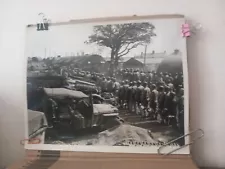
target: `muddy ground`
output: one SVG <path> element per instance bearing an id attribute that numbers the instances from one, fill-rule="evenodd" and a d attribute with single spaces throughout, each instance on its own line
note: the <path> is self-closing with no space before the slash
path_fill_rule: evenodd
<path id="1" fill-rule="evenodd" d="M 181 136 L 181 135 L 175 127 L 160 124 L 155 120 L 141 118 L 139 115 L 133 114 L 129 114 L 125 112 L 121 112 L 120 117 L 125 121 L 124 125 L 115 127 L 109 131 L 104 131 L 99 133 L 98 130 L 89 131 L 85 131 L 76 135 L 75 135 L 68 131 L 61 132 L 60 136 L 56 138 L 51 138 L 46 135 L 46 144 L 61 144 L 82 145 L 115 145 L 122 141 L 126 140 L 130 140 L 139 142 L 143 142 L 145 141 L 149 143 L 159 143 L 159 141 L 167 142 Z M 181 140 L 178 144 L 183 144 Z"/>

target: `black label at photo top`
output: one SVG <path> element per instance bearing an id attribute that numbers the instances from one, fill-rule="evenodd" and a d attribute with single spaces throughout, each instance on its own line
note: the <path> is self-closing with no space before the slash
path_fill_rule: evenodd
<path id="1" fill-rule="evenodd" d="M 37 31 L 42 31 L 49 30 L 49 23 L 38 23 L 37 26 Z"/>

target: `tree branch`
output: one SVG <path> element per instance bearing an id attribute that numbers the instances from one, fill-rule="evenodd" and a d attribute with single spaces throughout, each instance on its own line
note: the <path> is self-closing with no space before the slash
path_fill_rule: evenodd
<path id="1" fill-rule="evenodd" d="M 120 57 L 121 57 L 129 53 L 130 51 L 138 46 L 143 44 L 143 42 L 136 42 L 138 43 L 134 43 L 130 48 L 129 45 L 133 43 L 129 43 L 127 47 L 125 49 L 125 51 L 124 49 L 121 53 L 120 51 L 117 56 Z"/>
<path id="2" fill-rule="evenodd" d="M 129 46 L 131 43 L 127 43 L 125 49 L 123 51 L 119 52 L 118 51 L 118 55 L 119 55 L 127 50 Z"/>
<path id="3" fill-rule="evenodd" d="M 122 24 L 104 25 L 100 25 L 94 26 L 94 32 L 93 34 L 89 36 L 89 41 L 88 39 L 87 43 L 94 43 L 100 46 L 103 46 L 111 48 L 111 58 L 114 59 L 118 59 L 123 56 L 127 54 L 133 49 L 140 45 L 150 43 L 153 36 L 155 36 L 154 32 L 155 26 L 148 22 L 144 22 L 142 23 L 128 23 Z"/>

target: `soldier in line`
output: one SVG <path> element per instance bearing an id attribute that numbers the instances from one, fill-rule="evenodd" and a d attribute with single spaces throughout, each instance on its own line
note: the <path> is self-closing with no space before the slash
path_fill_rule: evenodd
<path id="1" fill-rule="evenodd" d="M 113 91 L 113 83 L 112 78 L 109 77 L 107 83 L 107 92 L 112 93 Z"/>
<path id="2" fill-rule="evenodd" d="M 151 93 L 150 89 L 147 84 L 147 82 L 144 82 L 143 88 L 144 87 L 142 102 L 143 106 L 144 106 L 145 116 L 146 118 L 148 115 L 148 111 L 147 111 L 149 106 L 150 94 Z"/>
<path id="3" fill-rule="evenodd" d="M 174 94 L 173 90 L 172 86 L 168 86 L 168 91 L 166 95 L 165 95 L 164 110 L 165 116 L 167 117 L 171 116 L 173 113 L 172 111 L 176 109 L 174 109 L 174 105 L 175 93 Z M 167 120 L 166 118 L 165 121 L 167 124 L 169 121 L 168 117 Z"/>
<path id="4" fill-rule="evenodd" d="M 133 86 L 133 82 L 131 82 L 130 81 L 129 86 L 127 90 L 127 95 L 128 107 L 129 113 L 132 113 L 132 105 L 134 101 L 133 102 L 132 94 Z"/>
<path id="5" fill-rule="evenodd" d="M 142 71 L 140 73 L 140 79 L 142 83 L 143 83 L 146 77 L 145 73 Z"/>
<path id="6" fill-rule="evenodd" d="M 107 90 L 107 81 L 105 77 L 103 77 L 101 84 L 101 90 L 102 92 L 106 92 Z"/>
<path id="7" fill-rule="evenodd" d="M 124 90 L 125 92 L 124 87 L 124 81 L 122 81 L 119 88 L 118 94 L 118 98 L 119 106 L 122 107 L 123 107 L 124 101 L 123 97 L 124 99 L 124 92 L 125 94 Z"/>
<path id="8" fill-rule="evenodd" d="M 139 81 L 140 79 L 140 75 L 138 71 L 139 70 L 135 70 L 134 75 L 134 79 L 135 81 Z"/>
<path id="9" fill-rule="evenodd" d="M 148 83 L 150 83 L 152 79 L 153 75 L 151 72 L 152 71 L 149 71 L 147 76 L 148 78 Z"/>
<path id="10" fill-rule="evenodd" d="M 128 80 L 126 80 L 124 86 L 124 105 L 125 103 L 124 107 L 127 108 L 128 108 L 128 92 L 129 84 Z"/>
<path id="11" fill-rule="evenodd" d="M 138 113 L 136 112 L 137 110 L 137 106 L 136 108 L 137 105 L 135 95 L 136 97 L 137 87 L 137 82 L 135 81 L 133 82 L 132 93 L 132 110 L 134 110 L 134 114 Z"/>
<path id="12" fill-rule="evenodd" d="M 150 105 L 151 111 L 153 114 L 153 118 L 156 118 L 156 114 L 157 102 L 158 98 L 157 100 L 158 96 L 158 92 L 156 88 L 156 86 L 154 83 L 152 86 L 152 89 L 150 97 Z"/>
<path id="13" fill-rule="evenodd" d="M 137 83 L 137 87 L 136 96 L 137 107 L 139 111 L 140 112 L 135 112 L 139 114 L 140 114 L 141 107 L 142 103 L 142 97 L 144 88 L 141 84 L 141 83 L 140 79 Z"/>
<path id="14" fill-rule="evenodd" d="M 119 81 L 118 83 L 114 77 L 113 79 L 113 92 L 115 95 L 118 91 L 120 87 Z"/>
<path id="15" fill-rule="evenodd" d="M 164 104 L 165 100 L 165 94 L 166 96 L 164 89 L 163 85 L 162 87 L 161 85 L 158 90 L 159 94 L 158 92 L 158 100 L 157 113 L 160 117 L 160 122 L 163 123 L 163 119 L 165 119 L 165 117 L 163 113 Z"/>
<path id="16" fill-rule="evenodd" d="M 107 84 L 105 84 L 106 80 L 101 79 L 101 84 L 100 82 L 101 89 L 105 92 L 114 92 L 118 90 L 119 103 L 122 107 L 123 104 L 127 106 L 129 112 L 135 111 L 137 110 L 136 105 L 138 104 L 140 110 L 140 104 L 144 106 L 145 109 L 150 107 L 154 115 L 158 112 L 164 112 L 165 109 L 168 114 L 174 114 L 174 115 L 178 112 L 182 112 L 182 110 L 178 104 L 182 105 L 180 97 L 180 93 L 177 92 L 183 87 L 183 77 L 181 73 L 172 74 L 168 72 L 158 73 L 152 71 L 146 72 L 137 70 L 129 69 L 123 69 L 125 70 L 120 70 L 121 80 L 126 80 L 125 84 L 122 83 L 120 84 L 114 79 L 108 79 Z M 151 93 L 149 97 L 147 95 L 148 87 L 149 85 Z M 82 72 L 80 69 L 77 73 L 83 74 L 88 74 L 88 72 Z M 97 77 L 101 78 L 105 75 L 98 75 L 97 73 Z M 175 92 L 172 101 L 171 100 L 173 93 L 171 92 Z M 169 108 L 169 101 L 173 106 Z M 136 80 L 138 83 L 138 87 L 135 83 Z M 129 81 L 134 83 L 132 85 L 128 85 L 133 83 L 129 83 Z M 147 87 L 146 83 L 143 84 L 143 82 L 147 81 Z M 112 86 L 109 82 L 112 80 Z M 142 87 L 141 83 L 144 85 Z"/>

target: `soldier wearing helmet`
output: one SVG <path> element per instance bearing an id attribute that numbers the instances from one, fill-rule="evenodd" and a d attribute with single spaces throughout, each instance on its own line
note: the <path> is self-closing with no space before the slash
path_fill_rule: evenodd
<path id="1" fill-rule="evenodd" d="M 123 94 L 124 99 L 124 103 L 126 103 L 125 107 L 129 106 L 127 105 L 128 101 L 127 99 L 128 97 L 127 98 L 128 92 L 129 82 L 130 81 L 126 80 L 124 86 L 124 96 Z"/>
<path id="2" fill-rule="evenodd" d="M 160 86 L 158 90 L 158 100 L 157 115 L 160 117 L 161 121 L 160 120 L 161 123 L 164 121 L 162 120 L 166 118 L 164 114 L 163 113 L 165 98 L 165 94 L 164 87 L 162 86 Z"/>
<path id="3" fill-rule="evenodd" d="M 149 87 L 148 86 L 146 80 L 143 84 L 144 90 L 142 98 L 142 102 L 145 108 L 146 107 L 147 108 L 148 107 L 148 103 L 150 98 L 150 92 L 151 92 Z"/>
<path id="4" fill-rule="evenodd" d="M 135 115 L 136 113 L 136 108 L 137 110 L 136 105 L 137 105 L 136 98 L 137 86 L 137 82 L 135 81 L 133 82 L 132 93 L 132 102 L 133 100 L 132 105 L 132 110 L 134 110 Z"/>
<path id="5" fill-rule="evenodd" d="M 124 92 L 125 94 L 124 86 L 124 82 L 123 80 L 120 84 L 120 85 L 118 93 L 118 98 L 119 102 L 118 100 L 120 106 L 123 107 L 124 101 Z"/>
<path id="6" fill-rule="evenodd" d="M 136 81 L 140 80 L 140 75 L 138 70 L 136 69 L 134 73 L 134 80 Z"/>
<path id="7" fill-rule="evenodd" d="M 153 113 L 153 117 L 156 118 L 156 110 L 158 102 L 158 92 L 156 88 L 156 86 L 154 83 L 152 86 L 152 91 L 150 97 L 150 107 Z"/>
<path id="8" fill-rule="evenodd" d="M 133 82 L 131 82 L 130 81 L 129 86 L 127 90 L 127 102 L 129 113 L 132 113 L 132 107 L 133 101 L 132 94 Z"/>
<path id="9" fill-rule="evenodd" d="M 107 81 L 105 77 L 103 77 L 101 83 L 101 90 L 102 92 L 106 92 L 107 90 Z"/>
<path id="10" fill-rule="evenodd" d="M 113 83 L 110 77 L 108 77 L 107 80 L 107 92 L 112 92 L 113 84 Z"/>
<path id="11" fill-rule="evenodd" d="M 118 91 L 120 87 L 120 85 L 118 81 L 117 82 L 115 78 L 113 78 L 113 92 L 115 95 Z"/>
<path id="12" fill-rule="evenodd" d="M 137 97 L 135 99 L 137 103 L 139 110 L 142 102 L 142 96 L 144 89 L 144 88 L 141 84 L 141 83 L 140 79 L 137 83 L 137 90 L 135 96 Z"/>
<path id="13" fill-rule="evenodd" d="M 167 86 L 168 90 L 167 94 L 165 96 L 164 108 L 165 116 L 168 117 L 169 115 L 173 115 L 174 116 L 176 112 L 176 103 L 175 98 L 176 100 L 175 93 L 174 94 L 173 90 L 172 86 Z"/>
<path id="14" fill-rule="evenodd" d="M 141 82 L 144 82 L 146 78 L 146 74 L 142 71 L 141 70 L 140 77 Z"/>

